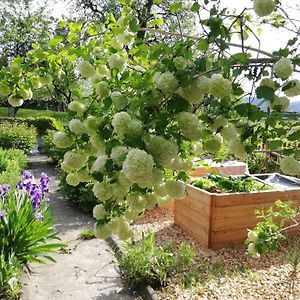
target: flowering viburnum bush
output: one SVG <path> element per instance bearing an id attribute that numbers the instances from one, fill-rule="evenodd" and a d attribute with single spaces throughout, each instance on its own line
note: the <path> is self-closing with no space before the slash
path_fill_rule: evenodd
<path id="1" fill-rule="evenodd" d="M 44 50 L 42 62 L 35 51 L 14 61 L 0 72 L 0 95 L 15 106 L 20 105 L 38 89 L 58 93 L 68 105 L 68 110 L 72 116 L 69 123 L 53 136 L 53 142 L 65 152 L 61 167 L 65 174 L 67 183 L 73 187 L 85 182 L 91 189 L 100 204 L 94 212 L 96 220 L 95 231 L 98 238 L 116 234 L 125 239 L 131 236 L 129 223 L 146 209 L 186 195 L 183 182 L 188 179 L 194 157 L 207 155 L 213 158 L 222 150 L 226 155 L 244 160 L 255 150 L 260 148 L 269 141 L 286 138 L 297 139 L 296 134 L 286 134 L 295 125 L 287 122 L 282 113 L 288 104 L 288 98 L 299 94 L 299 81 L 292 77 L 292 72 L 298 68 L 299 58 L 291 39 L 288 48 L 268 54 L 269 58 L 261 57 L 262 49 L 256 49 L 254 44 L 250 49 L 244 44 L 231 46 L 231 25 L 241 20 L 241 15 L 234 12 L 210 7 L 215 1 L 209 0 L 201 4 L 199 10 L 195 4 L 188 13 L 210 13 L 211 17 L 197 18 L 205 30 L 200 37 L 191 38 L 182 33 L 163 31 L 157 20 L 141 29 L 135 12 L 129 5 L 123 8 L 117 21 L 111 14 L 104 26 L 97 23 L 77 26 L 62 26 L 66 34 L 37 47 Z M 275 1 L 258 1 L 253 2 L 255 11 L 259 16 L 265 16 L 275 10 Z M 255 28 L 260 20 L 253 21 L 247 14 L 250 10 L 244 10 L 241 30 L 251 35 L 249 28 Z M 253 104 L 253 98 L 270 104 L 271 110 L 269 114 Z M 292 25 L 285 16 L 281 16 L 286 22 L 284 26 Z M 270 77 L 272 67 L 276 76 L 274 80 Z M 299 154 L 295 153 L 294 159 L 299 160 Z M 154 17 L 157 12 L 151 11 Z"/>

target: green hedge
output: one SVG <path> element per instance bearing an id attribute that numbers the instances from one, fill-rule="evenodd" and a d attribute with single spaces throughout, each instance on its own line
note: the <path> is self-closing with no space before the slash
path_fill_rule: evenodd
<path id="1" fill-rule="evenodd" d="M 24 151 L 16 149 L 1 149 L 0 147 L 0 184 L 2 184 L 6 183 L 12 185 L 10 186 L 15 186 L 21 173 L 25 168 L 27 164 L 27 158 L 24 152 Z"/>
<path id="2" fill-rule="evenodd" d="M 30 127 L 23 123 L 20 124 L 4 122 L 5 123 L 0 124 L 0 146 L 5 149 L 18 149 L 22 150 L 27 153 L 35 146 L 37 139 L 37 133 L 35 127 Z"/>
<path id="3" fill-rule="evenodd" d="M 51 117 L 39 116 L 41 117 L 28 117 L 24 118 L 18 117 L 13 118 L 9 117 L 1 117 L 0 119 L 0 123 L 6 122 L 16 124 L 20 124 L 24 123 L 28 125 L 28 126 L 32 126 L 35 127 L 39 135 L 44 135 L 49 130 L 57 130 L 61 127 L 59 123 L 55 118 Z"/>

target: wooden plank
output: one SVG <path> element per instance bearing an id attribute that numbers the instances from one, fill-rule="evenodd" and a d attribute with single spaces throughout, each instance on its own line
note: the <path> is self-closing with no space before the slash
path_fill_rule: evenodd
<path id="1" fill-rule="evenodd" d="M 220 194 L 216 194 L 216 207 L 235 206 L 253 204 L 260 204 L 265 203 L 272 202 L 279 199 L 283 201 L 292 200 L 300 200 L 300 188 L 299 190 L 281 191 L 283 192 L 277 191 L 266 191 L 247 193 Z"/>

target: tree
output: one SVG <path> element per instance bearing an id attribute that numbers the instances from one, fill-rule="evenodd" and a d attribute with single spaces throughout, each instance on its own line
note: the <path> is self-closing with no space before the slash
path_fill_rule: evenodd
<path id="1" fill-rule="evenodd" d="M 268 143 L 270 149 L 280 148 L 283 139 L 294 140 L 300 136 L 299 121 L 285 118 L 284 111 L 288 105 L 289 98 L 300 94 L 300 82 L 291 76 L 299 70 L 300 61 L 297 46 L 299 42 L 299 32 L 294 32 L 285 48 L 269 53 L 253 46 L 247 45 L 247 35 L 256 36 L 256 24 L 270 23 L 275 27 L 291 29 L 294 23 L 280 8 L 280 4 L 272 0 L 254 0 L 254 9 L 244 9 L 237 13 L 221 7 L 221 1 L 205 0 L 204 3 L 195 1 L 189 10 L 197 15 L 201 29 L 201 37 L 186 35 L 181 29 L 177 32 L 167 32 L 164 27 L 158 28 L 160 23 L 147 20 L 146 27 L 127 4 L 123 7 L 120 18 L 116 19 L 110 14 L 104 24 L 83 24 L 60 22 L 59 25 L 67 35 L 56 35 L 45 44 L 38 45 L 25 56 L 15 59 L 8 67 L 1 70 L 1 94 L 8 96 L 10 105 L 18 106 L 28 99 L 32 90 L 37 90 L 43 86 L 59 91 L 69 103 L 68 107 L 73 117 L 65 131 L 54 134 L 54 141 L 57 146 L 66 149 L 62 170 L 68 173 L 66 180 L 71 185 L 75 186 L 82 182 L 93 183 L 93 191 L 100 203 L 94 210 L 96 221 L 95 230 L 98 237 L 104 238 L 114 233 L 126 240 L 130 235 L 129 223 L 145 209 L 152 207 L 157 203 L 165 203 L 173 198 L 181 198 L 186 194 L 183 183 L 187 178 L 195 155 L 215 157 L 223 147 L 232 155 L 243 160 L 256 149 Z M 300 174 L 299 149 L 281 153 L 289 156 L 281 161 L 282 172 L 293 175 Z M 265 112 L 250 102 L 255 97 L 268 104 L 269 112 Z M 179 14 L 185 4 L 179 1 L 169 5 L 170 13 Z M 232 43 L 232 37 L 239 32 L 241 43 Z M 162 35 L 161 41 L 153 43 L 153 36 L 156 40 Z M 158 5 L 164 1 L 154 1 Z M 247 86 L 242 84 L 246 78 Z"/>

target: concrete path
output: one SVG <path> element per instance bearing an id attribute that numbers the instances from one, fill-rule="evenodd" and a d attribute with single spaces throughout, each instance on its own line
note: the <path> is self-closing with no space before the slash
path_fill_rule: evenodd
<path id="1" fill-rule="evenodd" d="M 47 157 L 42 155 L 35 155 L 30 157 L 29 169 L 37 179 L 42 172 L 47 173 L 50 178 L 50 195 L 52 206 L 54 216 L 56 220 L 56 228 L 63 243 L 67 244 L 67 252 L 53 255 L 57 262 L 44 265 L 31 264 L 30 266 L 34 274 L 30 275 L 24 274 L 23 283 L 23 294 L 20 300 L 110 300 L 125 300 L 138 299 L 138 297 L 133 296 L 124 284 L 120 275 L 116 260 L 110 248 L 105 241 L 96 239 L 85 241 L 78 239 L 80 232 L 85 228 L 90 228 L 94 225 L 94 220 L 74 207 L 67 201 L 61 198 L 57 191 L 58 187 L 57 173 Z"/>

